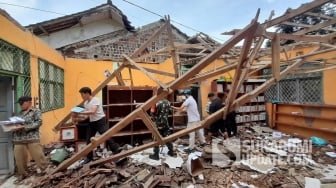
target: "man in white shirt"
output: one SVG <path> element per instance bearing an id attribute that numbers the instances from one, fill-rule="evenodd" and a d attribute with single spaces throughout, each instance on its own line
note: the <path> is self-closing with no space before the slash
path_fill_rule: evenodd
<path id="1" fill-rule="evenodd" d="M 190 89 L 186 89 L 184 92 L 187 98 L 180 107 L 172 107 L 173 109 L 187 112 L 188 122 L 187 127 L 190 127 L 194 126 L 198 124 L 200 120 L 200 115 L 199 113 L 197 104 L 195 100 L 191 94 L 191 90 Z M 193 151 L 195 147 L 195 132 L 191 132 L 190 134 L 189 132 L 189 148 L 184 151 L 188 153 L 189 153 Z M 205 139 L 204 134 L 204 130 L 202 129 L 196 130 L 198 138 L 200 139 L 201 145 L 202 146 L 204 146 L 206 142 Z"/>
<path id="2" fill-rule="evenodd" d="M 101 134 L 105 133 L 109 128 L 107 124 L 106 123 L 106 119 L 105 114 L 103 110 L 102 105 L 100 101 L 97 97 L 93 97 L 91 89 L 88 87 L 84 87 L 79 90 L 79 92 L 83 100 L 84 100 L 84 105 L 85 111 L 81 112 L 80 113 L 80 114 L 84 114 L 89 116 L 89 124 L 86 135 L 86 141 L 88 145 L 91 141 L 91 137 L 95 136 L 97 132 Z M 111 138 L 107 140 L 108 145 L 111 151 L 115 154 L 119 152 L 120 151 L 119 144 L 115 143 L 113 139 Z M 89 162 L 93 159 L 93 152 L 91 151 L 87 156 L 83 163 L 85 164 Z"/>

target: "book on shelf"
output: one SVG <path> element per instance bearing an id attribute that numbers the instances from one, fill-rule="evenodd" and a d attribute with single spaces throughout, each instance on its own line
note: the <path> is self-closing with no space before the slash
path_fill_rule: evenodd
<path id="1" fill-rule="evenodd" d="M 15 116 L 11 117 L 8 119 L 10 120 L 0 121 L 0 124 L 2 128 L 3 132 L 9 132 L 17 128 L 22 126 L 23 125 L 19 125 L 25 122 L 26 121 L 22 118 Z"/>

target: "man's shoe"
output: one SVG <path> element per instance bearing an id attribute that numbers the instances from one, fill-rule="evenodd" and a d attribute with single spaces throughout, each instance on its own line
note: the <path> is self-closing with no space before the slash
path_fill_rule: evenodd
<path id="1" fill-rule="evenodd" d="M 172 157 L 176 157 L 176 153 L 175 152 L 171 150 L 172 151 L 168 151 L 168 155 Z"/>
<path id="2" fill-rule="evenodd" d="M 83 165 L 87 164 L 87 163 L 91 162 L 91 159 L 87 158 L 86 157 L 83 161 L 82 160 L 80 164 Z"/>
<path id="3" fill-rule="evenodd" d="M 194 152 L 194 149 L 190 149 L 188 148 L 183 150 L 184 152 L 189 154 L 190 153 Z"/>
<path id="4" fill-rule="evenodd" d="M 113 155 L 120 153 L 122 150 L 122 148 L 118 147 L 120 148 L 115 149 L 112 151 Z"/>
<path id="5" fill-rule="evenodd" d="M 154 155 L 149 155 L 149 158 L 155 160 L 159 160 L 159 155 L 157 154 L 152 154 Z"/>

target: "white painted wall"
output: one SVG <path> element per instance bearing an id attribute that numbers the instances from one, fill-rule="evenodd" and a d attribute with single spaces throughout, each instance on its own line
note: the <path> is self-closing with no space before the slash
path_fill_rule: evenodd
<path id="1" fill-rule="evenodd" d="M 78 42 L 98 36 L 116 31 L 124 29 L 123 25 L 113 20 L 106 18 L 107 19 L 100 20 L 86 24 L 81 27 L 81 26 L 77 25 L 71 28 L 52 33 L 48 36 L 39 36 L 42 40 L 50 46 L 54 48 L 59 48 L 73 43 Z"/>

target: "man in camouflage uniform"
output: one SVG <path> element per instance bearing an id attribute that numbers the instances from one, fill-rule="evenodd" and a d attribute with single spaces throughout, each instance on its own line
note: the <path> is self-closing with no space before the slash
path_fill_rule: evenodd
<path id="1" fill-rule="evenodd" d="M 44 170 L 47 164 L 42 145 L 40 143 L 40 134 L 39 130 L 42 123 L 42 115 L 40 110 L 32 106 L 32 98 L 29 96 L 24 96 L 19 98 L 18 103 L 20 104 L 21 110 L 18 116 L 25 120 L 24 123 L 17 125 L 16 129 L 13 132 L 14 154 L 18 175 L 21 175 L 21 179 L 22 178 L 30 174 L 27 173 L 28 151 L 30 155 L 33 158 L 40 170 Z"/>
<path id="2" fill-rule="evenodd" d="M 151 111 L 153 120 L 161 136 L 165 137 L 171 134 L 173 128 L 169 125 L 168 116 L 171 112 L 171 106 L 170 102 L 166 99 L 163 99 L 156 103 L 154 110 L 152 107 Z M 155 146 L 157 147 L 154 147 L 154 154 L 149 156 L 150 158 L 155 160 L 159 160 L 159 146 Z M 175 154 L 173 150 L 173 145 L 171 142 L 167 142 L 166 144 L 168 148 L 168 155 L 172 156 L 176 155 Z"/>

